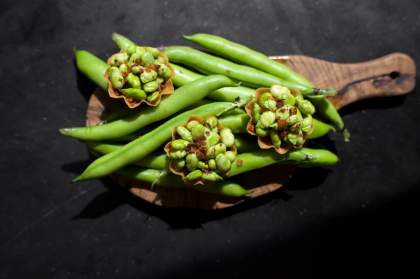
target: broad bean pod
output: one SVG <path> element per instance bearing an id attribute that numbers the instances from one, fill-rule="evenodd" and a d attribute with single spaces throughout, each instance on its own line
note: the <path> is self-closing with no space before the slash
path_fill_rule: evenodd
<path id="1" fill-rule="evenodd" d="M 166 47 L 164 51 L 171 62 L 183 64 L 205 73 L 213 73 L 222 74 L 234 79 L 245 83 L 250 86 L 255 88 L 262 87 L 270 87 L 273 85 L 281 85 L 290 88 L 298 89 L 303 95 L 334 95 L 336 90 L 330 89 L 322 89 L 309 87 L 299 84 L 281 79 L 277 77 L 248 66 L 240 65 L 219 57 L 213 56 L 192 48 L 180 46 L 174 46 L 172 47 Z"/>
<path id="2" fill-rule="evenodd" d="M 287 66 L 271 59 L 262 53 L 249 48 L 241 44 L 233 42 L 219 36 L 209 34 L 200 33 L 189 36 L 184 36 L 184 38 L 208 49 L 214 53 L 239 63 L 247 65 L 279 77 L 285 80 L 291 81 L 309 87 L 313 87 L 312 83 L 296 72 Z"/>
<path id="3" fill-rule="evenodd" d="M 337 164 L 339 158 L 333 153 L 324 149 L 313 149 L 303 147 L 305 148 L 291 150 L 286 153 L 281 155 L 271 150 L 262 150 L 246 153 L 238 154 L 236 161 L 232 165 L 230 170 L 227 176 L 230 177 L 246 172 L 268 166 L 277 163 L 291 163 L 300 165 L 321 166 L 329 166 Z"/>
<path id="4" fill-rule="evenodd" d="M 242 197 L 247 195 L 248 191 L 238 184 L 234 182 L 228 181 L 221 181 L 213 184 L 197 185 L 193 187 L 185 184 L 182 179 L 172 174 L 165 171 L 152 169 L 146 169 L 130 166 L 122 169 L 118 171 L 118 173 L 129 178 L 149 183 L 153 185 L 164 187 L 173 188 L 188 189 L 192 189 L 204 192 L 218 194 L 225 196 L 232 197 Z"/>
<path id="5" fill-rule="evenodd" d="M 241 86 L 235 87 L 227 87 L 221 88 L 210 93 L 207 97 L 216 101 L 228 101 L 232 102 L 237 100 L 238 98 L 246 102 L 255 96 L 255 90 L 250 88 Z M 176 87 L 182 86 L 204 76 L 175 64 L 170 63 L 175 72 L 175 74 L 172 81 Z"/>
<path id="6" fill-rule="evenodd" d="M 96 141 L 115 139 L 128 135 L 150 124 L 163 119 L 193 104 L 207 96 L 207 94 L 219 88 L 229 86 L 235 86 L 235 83 L 228 78 L 222 75 L 212 75 L 196 80 L 177 89 L 169 96 L 163 99 L 158 107 L 148 107 L 140 110 L 135 114 L 127 118 L 114 121 L 106 124 L 89 127 L 67 128 L 60 129 L 60 132 L 64 135 L 80 139 Z"/>

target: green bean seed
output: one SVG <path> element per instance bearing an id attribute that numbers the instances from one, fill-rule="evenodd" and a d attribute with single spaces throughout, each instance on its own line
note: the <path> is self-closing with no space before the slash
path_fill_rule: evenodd
<path id="1" fill-rule="evenodd" d="M 125 82 L 122 74 L 117 67 L 111 67 L 109 70 L 109 76 L 111 83 L 114 88 L 121 89 L 124 85 Z"/>
<path id="2" fill-rule="evenodd" d="M 143 67 L 139 65 L 134 65 L 136 66 L 132 66 L 131 69 L 132 73 L 137 74 L 141 73 L 143 69 Z"/>
<path id="3" fill-rule="evenodd" d="M 155 61 L 154 57 L 153 56 L 150 52 L 146 50 L 146 52 L 145 52 L 141 55 L 141 59 L 145 65 L 153 64 Z"/>
<path id="4" fill-rule="evenodd" d="M 123 52 L 119 53 L 117 53 L 112 55 L 109 60 L 110 65 L 113 66 L 118 66 L 127 61 L 129 57 L 127 53 Z"/>
<path id="5" fill-rule="evenodd" d="M 200 123 L 196 120 L 192 120 L 188 122 L 186 126 L 187 128 L 187 129 L 191 131 L 193 127 L 194 127 Z"/>
<path id="6" fill-rule="evenodd" d="M 234 145 L 235 140 L 234 136 L 232 132 L 229 128 L 225 128 L 220 131 L 220 136 L 222 141 L 225 146 L 230 147 Z"/>
<path id="7" fill-rule="evenodd" d="M 207 166 L 209 165 L 207 164 L 206 163 L 202 161 L 198 161 L 197 165 L 197 169 L 198 168 L 202 170 L 206 170 L 210 167 Z"/>
<path id="8" fill-rule="evenodd" d="M 179 160 L 175 160 L 174 162 L 176 169 L 180 170 L 185 167 L 186 163 L 185 160 L 181 159 L 177 159 Z"/>
<path id="9" fill-rule="evenodd" d="M 176 139 L 171 142 L 171 145 L 172 149 L 177 150 L 184 150 L 190 143 L 189 141 L 181 139 Z"/>
<path id="10" fill-rule="evenodd" d="M 146 98 L 146 94 L 142 89 L 136 88 L 128 88 L 124 89 L 120 89 L 120 90 L 125 96 L 138 100 L 143 100 Z"/>
<path id="11" fill-rule="evenodd" d="M 140 76 L 141 81 L 144 83 L 147 83 L 156 80 L 157 76 L 157 75 L 156 71 L 152 70 L 148 70 L 150 71 L 144 71 Z"/>
<path id="12" fill-rule="evenodd" d="M 156 58 L 160 55 L 160 51 L 156 48 L 152 47 L 146 47 L 146 50 L 151 53 L 154 58 Z"/>
<path id="13" fill-rule="evenodd" d="M 132 86 L 130 87 L 136 88 L 140 88 L 141 84 L 139 77 L 133 74 L 134 73 L 129 73 L 127 77 L 126 76 L 126 81 Z"/>
<path id="14" fill-rule="evenodd" d="M 143 89 L 145 92 L 149 92 L 150 93 L 155 91 L 159 88 L 159 84 L 155 81 L 151 81 L 149 82 L 148 82 L 143 85 Z"/>
<path id="15" fill-rule="evenodd" d="M 202 174 L 203 174 L 201 170 L 197 169 L 191 172 L 183 178 L 186 180 L 189 181 L 199 180 L 197 179 L 201 178 Z"/>
<path id="16" fill-rule="evenodd" d="M 266 109 L 275 109 L 276 107 L 276 103 L 273 97 L 269 92 L 265 92 L 259 97 L 258 104 L 262 107 Z"/>
<path id="17" fill-rule="evenodd" d="M 268 129 L 264 128 L 257 124 L 255 127 L 255 131 L 256 135 L 260 137 L 264 137 L 268 136 L 269 132 Z"/>
<path id="18" fill-rule="evenodd" d="M 196 155 L 197 154 L 191 153 L 186 156 L 186 166 L 189 171 L 196 169 L 199 161 Z"/>
<path id="19" fill-rule="evenodd" d="M 311 130 L 312 126 L 312 122 L 313 120 L 311 115 L 309 115 L 303 119 L 301 123 L 301 128 L 302 132 L 307 133 Z"/>
<path id="20" fill-rule="evenodd" d="M 255 124 L 259 121 L 261 112 L 261 108 L 259 104 L 258 103 L 254 103 L 252 110 L 252 115 L 253 121 Z"/>
<path id="21" fill-rule="evenodd" d="M 203 137 L 204 137 L 205 129 L 205 128 L 202 124 L 198 124 L 194 126 L 191 130 L 192 137 L 193 139 L 197 139 Z"/>
<path id="22" fill-rule="evenodd" d="M 215 153 L 214 154 L 216 158 L 219 154 L 223 154 L 226 153 L 226 145 L 222 143 L 219 143 L 214 146 Z"/>
<path id="23" fill-rule="evenodd" d="M 274 112 L 268 111 L 266 111 L 262 113 L 260 118 L 259 123 L 261 123 L 261 126 L 265 128 L 267 128 L 271 126 L 275 121 L 276 120 L 276 116 Z"/>
<path id="24" fill-rule="evenodd" d="M 209 128 L 213 128 L 217 126 L 218 122 L 218 118 L 214 116 L 209 117 L 206 121 L 206 123 L 211 127 Z"/>
<path id="25" fill-rule="evenodd" d="M 210 159 L 208 162 L 209 169 L 212 169 L 213 170 L 217 168 L 215 159 Z"/>
<path id="26" fill-rule="evenodd" d="M 208 146 L 212 146 L 218 143 L 220 139 L 220 135 L 216 132 L 211 132 L 209 136 L 207 138 L 207 142 Z"/>
<path id="27" fill-rule="evenodd" d="M 219 154 L 216 158 L 216 164 L 217 170 L 221 172 L 225 172 L 229 170 L 231 166 L 231 162 L 225 155 L 221 154 Z"/>
<path id="28" fill-rule="evenodd" d="M 299 135 L 294 133 L 288 133 L 287 137 L 288 143 L 289 141 L 292 145 L 296 145 L 298 142 Z"/>
<path id="29" fill-rule="evenodd" d="M 177 134 L 183 139 L 187 141 L 192 142 L 193 140 L 192 136 L 190 131 L 184 127 L 180 126 L 179 125 L 176 129 Z"/>
<path id="30" fill-rule="evenodd" d="M 216 155 L 215 146 L 211 146 L 207 149 L 206 154 L 207 159 L 211 159 L 216 157 Z"/>
<path id="31" fill-rule="evenodd" d="M 146 51 L 146 50 L 145 48 L 140 46 L 136 46 L 136 48 L 135 52 L 139 54 L 140 54 L 141 57 Z"/>
<path id="32" fill-rule="evenodd" d="M 211 182 L 220 181 L 224 179 L 220 176 L 220 175 L 213 171 L 207 173 L 203 173 L 202 175 L 202 179 L 208 181 L 213 181 Z"/>
<path id="33" fill-rule="evenodd" d="M 131 67 L 141 64 L 142 60 L 141 59 L 141 54 L 137 53 L 133 53 L 135 54 L 132 54 L 128 62 L 128 66 Z"/>
<path id="34" fill-rule="evenodd" d="M 297 101 L 298 108 L 302 113 L 306 115 L 310 115 L 314 113 L 315 113 L 315 108 L 311 102 L 302 98 L 299 98 L 295 101 Z"/>
<path id="35" fill-rule="evenodd" d="M 273 145 L 278 148 L 281 144 L 281 140 L 279 135 L 277 131 L 272 129 L 271 131 L 270 129 L 270 138 Z"/>
<path id="36" fill-rule="evenodd" d="M 158 74 L 165 79 L 169 79 L 171 77 L 172 73 L 171 69 L 168 66 L 164 64 L 159 64 Z"/>
<path id="37" fill-rule="evenodd" d="M 171 152 L 169 155 L 170 158 L 175 159 L 180 159 L 184 158 L 187 154 L 185 150 L 177 150 L 179 151 Z"/>
<path id="38" fill-rule="evenodd" d="M 236 156 L 236 153 L 232 151 L 227 151 L 225 154 L 226 158 L 230 160 L 231 162 L 235 160 Z"/>
<path id="39" fill-rule="evenodd" d="M 160 92 L 158 91 L 156 91 L 154 92 L 148 96 L 147 97 L 147 101 L 149 101 L 151 103 L 155 102 L 159 97 L 160 96 Z"/>
<path id="40" fill-rule="evenodd" d="M 128 68 L 127 64 L 121 64 L 119 67 L 119 69 L 122 74 L 127 74 L 128 72 Z"/>

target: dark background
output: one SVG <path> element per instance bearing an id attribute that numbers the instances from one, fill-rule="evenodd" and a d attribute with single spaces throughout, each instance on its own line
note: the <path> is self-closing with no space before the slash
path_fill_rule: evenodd
<path id="1" fill-rule="evenodd" d="M 397 51 L 411 55 L 415 61 L 420 61 L 420 1 L 102 1 L 16 1 L 2 0 L 0 6 L 0 79 L 1 134 L 0 139 L 0 278 L 131 278 L 245 277 L 255 272 L 262 278 L 355 277 L 393 275 L 404 278 L 411 272 L 418 272 L 419 236 L 418 221 L 420 191 L 419 149 L 420 95 L 415 89 L 409 96 L 367 101 L 348 107 L 343 111 L 344 119 L 352 134 L 351 143 L 344 143 L 338 135 L 331 138 L 342 161 L 340 165 L 329 170 L 315 169 L 300 170 L 286 189 L 229 210 L 214 212 L 157 208 L 116 189 L 107 190 L 100 180 L 71 185 L 70 180 L 85 167 L 89 158 L 84 144 L 58 135 L 57 128 L 83 125 L 88 93 L 94 88 L 87 80 L 78 76 L 73 64 L 72 49 L 76 47 L 90 50 L 103 58 L 116 51 L 110 37 L 112 31 L 120 32 L 143 44 L 150 45 L 182 44 L 181 35 L 202 32 L 218 34 L 248 45 L 269 54 L 303 54 L 339 62 L 363 61 Z"/>

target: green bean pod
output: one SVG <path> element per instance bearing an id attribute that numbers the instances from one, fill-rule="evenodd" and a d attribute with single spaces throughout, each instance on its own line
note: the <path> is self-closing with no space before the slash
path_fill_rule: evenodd
<path id="1" fill-rule="evenodd" d="M 94 141 L 99 141 L 103 140 L 116 139 L 134 132 L 139 129 L 157 121 L 161 120 L 202 99 L 209 93 L 219 88 L 227 86 L 236 86 L 228 77 L 220 75 L 212 75 L 196 80 L 179 88 L 166 98 L 164 98 L 158 106 L 139 109 L 137 113 L 124 119 L 101 125 L 89 127 L 69 128 L 60 129 L 60 132 L 64 135 L 80 139 Z"/>
<path id="2" fill-rule="evenodd" d="M 319 138 L 331 132 L 333 132 L 335 131 L 334 127 L 323 122 L 314 118 L 312 118 L 312 123 L 313 129 L 311 133 L 309 134 L 308 139 L 314 139 Z"/>
<path id="3" fill-rule="evenodd" d="M 218 194 L 225 196 L 232 197 L 242 197 L 247 195 L 248 191 L 238 184 L 230 181 L 222 181 L 210 184 L 190 186 L 185 184 L 181 178 L 165 171 L 161 171 L 153 169 L 144 169 L 136 167 L 129 166 L 122 169 L 118 171 L 118 173 L 129 178 L 149 183 L 153 185 L 170 188 L 191 189 L 209 193 Z"/>
<path id="4" fill-rule="evenodd" d="M 221 88 L 210 93 L 209 93 L 207 97 L 216 101 L 223 101 L 234 102 L 238 98 L 246 102 L 255 96 L 255 90 L 250 88 L 241 86 L 235 87 L 227 87 Z M 172 80 L 175 86 L 179 87 L 191 82 L 204 76 L 194 72 L 175 64 L 171 63 L 171 66 L 175 72 L 175 74 Z"/>
<path id="5" fill-rule="evenodd" d="M 141 160 L 134 162 L 133 164 L 141 167 L 155 169 L 163 169 L 167 168 L 169 161 L 168 157 L 164 154 L 152 154 L 147 156 Z M 115 151 L 123 147 L 124 145 L 114 143 L 92 142 L 86 142 L 86 143 L 90 150 L 94 151 L 96 153 L 103 154 L 107 154 Z"/>
<path id="6" fill-rule="evenodd" d="M 308 97 L 311 102 L 316 106 L 317 112 L 319 115 L 323 117 L 332 124 L 340 131 L 344 131 L 345 127 L 344 123 L 340 115 L 334 106 L 328 99 L 324 98 L 320 98 L 314 97 L 315 98 Z"/>
<path id="7" fill-rule="evenodd" d="M 262 53 L 249 48 L 245 46 L 215 35 L 198 33 L 190 36 L 184 36 L 184 38 L 197 44 L 202 46 L 219 55 L 235 61 L 241 64 L 244 64 L 250 66 L 279 77 L 285 80 L 291 81 L 309 87 L 314 87 L 308 80 L 285 65 L 277 62 L 271 59 Z"/>
<path id="8" fill-rule="evenodd" d="M 277 163 L 293 163 L 301 165 L 320 166 L 328 166 L 338 164 L 338 157 L 333 153 L 327 150 L 319 149 L 302 148 L 293 150 L 281 155 L 271 150 L 262 150 L 246 153 L 238 154 L 237 158 L 232 164 L 231 169 L 226 176 L 231 177 L 246 172 L 264 167 Z"/>
<path id="9" fill-rule="evenodd" d="M 197 108 L 180 114 L 139 138 L 127 144 L 123 147 L 98 159 L 91 163 L 88 167 L 75 181 L 97 178 L 108 175 L 127 165 L 131 164 L 142 159 L 154 151 L 171 138 L 171 132 L 173 128 L 180 126 L 188 120 L 190 116 L 195 115 L 203 117 L 208 117 L 214 115 L 218 115 L 235 106 L 236 105 L 229 102 L 218 102 L 205 105 Z"/>
<path id="10" fill-rule="evenodd" d="M 203 52 L 187 47 L 175 46 L 165 48 L 164 51 L 171 62 L 180 63 L 188 66 L 200 71 L 221 74 L 225 75 L 233 79 L 244 82 L 255 88 L 262 87 L 269 87 L 273 85 L 281 85 L 290 88 L 298 89 L 303 95 L 334 95 L 336 90 L 330 89 L 321 89 L 304 86 L 293 82 L 283 80 L 270 74 L 261 71 L 251 67 L 237 64 L 221 58 L 207 54 Z"/>
<path id="11" fill-rule="evenodd" d="M 108 83 L 103 76 L 109 67 L 107 63 L 88 51 L 82 50 L 75 50 L 74 53 L 77 69 L 82 73 L 98 86 L 104 90 L 108 89 Z"/>

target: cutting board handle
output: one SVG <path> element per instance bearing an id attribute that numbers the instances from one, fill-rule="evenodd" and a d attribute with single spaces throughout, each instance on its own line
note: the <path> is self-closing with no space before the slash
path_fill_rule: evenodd
<path id="1" fill-rule="evenodd" d="M 288 65 L 306 77 L 319 87 L 333 87 L 337 89 L 337 95 L 330 98 L 334 105 L 339 109 L 347 105 L 363 99 L 376 97 L 393 96 L 407 94 L 415 88 L 416 67 L 415 63 L 411 57 L 403 53 L 394 53 L 369 61 L 358 63 L 335 63 L 301 55 L 277 56 L 273 58 Z"/>

